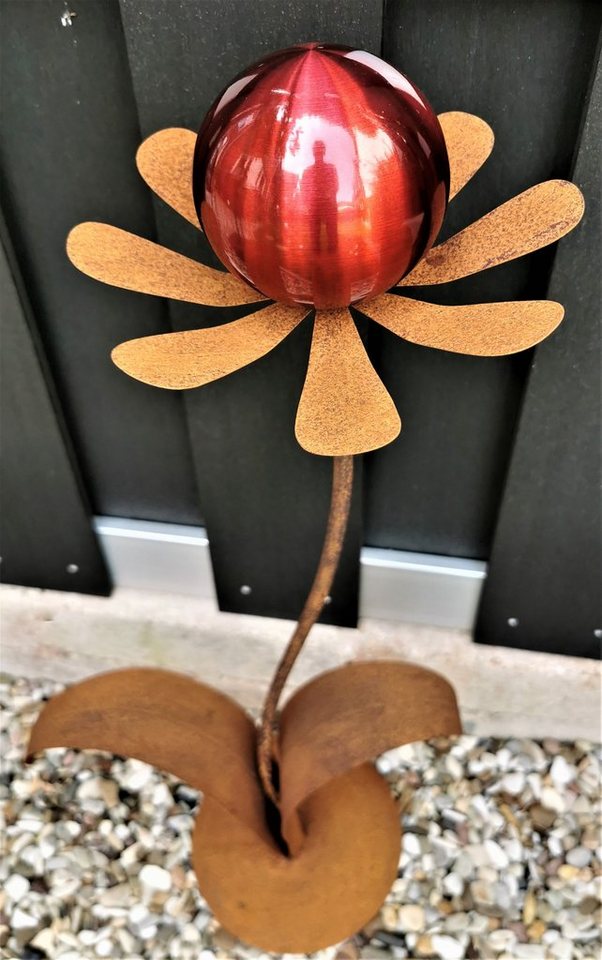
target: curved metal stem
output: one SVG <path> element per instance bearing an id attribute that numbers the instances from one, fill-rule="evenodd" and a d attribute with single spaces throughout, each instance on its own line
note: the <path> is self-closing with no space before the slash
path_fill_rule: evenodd
<path id="1" fill-rule="evenodd" d="M 259 774 L 264 791 L 274 804 L 278 804 L 277 792 L 274 786 L 272 773 L 277 754 L 275 743 L 277 736 L 277 711 L 279 699 L 287 679 L 310 631 L 320 614 L 331 589 L 332 583 L 338 566 L 348 522 L 353 480 L 353 456 L 333 457 L 333 470 L 331 500 L 324 542 L 318 566 L 312 586 L 292 636 L 277 667 L 265 699 L 259 731 L 257 757 Z"/>

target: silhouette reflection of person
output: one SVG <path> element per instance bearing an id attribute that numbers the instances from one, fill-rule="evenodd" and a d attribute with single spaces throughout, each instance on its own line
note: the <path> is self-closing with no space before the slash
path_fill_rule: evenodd
<path id="1" fill-rule="evenodd" d="M 337 173 L 335 165 L 324 161 L 326 149 L 324 142 L 316 139 L 312 148 L 314 163 L 307 167 L 302 176 L 301 192 L 305 202 L 310 225 L 312 250 L 317 253 L 326 251 L 334 252 L 338 245 L 337 222 L 337 194 L 339 186 Z"/>

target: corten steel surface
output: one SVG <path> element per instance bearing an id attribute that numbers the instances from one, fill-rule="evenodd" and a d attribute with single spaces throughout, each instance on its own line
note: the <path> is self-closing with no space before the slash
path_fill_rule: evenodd
<path id="1" fill-rule="evenodd" d="M 444 283 L 474 274 L 530 253 L 557 241 L 573 229 L 582 217 L 584 208 L 583 196 L 575 185 L 565 180 L 551 180 L 532 187 L 503 204 L 429 252 L 415 269 L 403 280 L 401 285 L 420 285 Z"/>
<path id="2" fill-rule="evenodd" d="M 330 591 L 339 562 L 348 521 L 353 483 L 353 457 L 333 458 L 332 495 L 324 542 L 315 578 L 293 634 L 278 664 L 265 700 L 258 739 L 258 767 L 264 791 L 277 804 L 278 798 L 272 779 L 273 764 L 278 762 L 278 755 L 275 746 L 277 709 L 280 697 L 293 666 L 311 629 L 319 617 Z"/>
<path id="3" fill-rule="evenodd" d="M 255 726 L 239 705 L 206 685 L 167 671 L 132 669 L 101 675 L 76 685 L 48 703 L 32 732 L 29 753 L 57 746 L 105 750 L 138 758 L 171 772 L 205 793 L 193 840 L 193 861 L 203 894 L 223 925 L 242 939 L 274 952 L 311 952 L 351 935 L 375 914 L 396 875 L 400 841 L 399 815 L 387 785 L 369 761 L 384 750 L 409 741 L 461 732 L 454 692 L 445 679 L 423 668 L 397 662 L 354 663 L 318 677 L 295 694 L 283 709 L 279 744 L 282 834 L 294 855 L 284 854 L 266 822 L 264 799 L 255 764 Z"/>
<path id="4" fill-rule="evenodd" d="M 321 309 L 334 309 L 383 292 L 399 281 L 431 246 L 443 222 L 449 186 L 449 168 L 444 138 L 437 117 L 423 95 L 398 70 L 366 51 L 312 43 L 280 51 L 247 68 L 216 98 L 198 135 L 193 171 L 193 186 L 197 211 L 210 244 L 226 268 L 247 281 L 270 298 L 288 303 L 309 303 Z"/>
<path id="5" fill-rule="evenodd" d="M 223 923 L 240 937 L 273 951 L 313 951 L 351 934 L 375 913 L 396 873 L 400 826 L 391 796 L 369 761 L 379 753 L 399 743 L 461 731 L 453 690 L 444 679 L 425 669 L 401 663 L 357 663 L 320 676 L 297 693 L 276 718 L 279 693 L 330 586 L 343 541 L 351 490 L 352 456 L 392 442 L 401 427 L 394 405 L 369 360 L 348 309 L 317 311 L 306 381 L 297 413 L 296 435 L 305 450 L 335 458 L 331 509 L 323 553 L 305 609 L 268 694 L 260 743 L 261 776 L 257 764 L 257 736 L 253 723 L 236 704 L 202 684 L 165 671 L 128 670 L 85 681 L 54 700 L 44 709 L 32 734 L 31 751 L 62 745 L 125 752 L 174 772 L 207 794 L 195 831 L 193 859 L 204 895 Z M 113 355 L 122 370 L 147 383 L 179 389 L 212 381 L 265 355 L 301 322 L 308 308 L 275 304 L 221 327 L 145 338 L 119 345 Z M 405 279 L 413 284 L 444 282 L 496 265 L 553 242 L 577 225 L 584 209 L 580 190 L 565 181 L 549 181 L 523 193 L 432 250 Z M 545 301 L 446 308 L 387 293 L 357 305 L 369 316 L 412 343 L 491 357 L 527 348 L 549 334 L 562 319 L 562 306 Z M 197 303 L 224 305 L 256 303 L 258 296 L 246 283 L 105 224 L 82 224 L 70 233 L 68 251 L 73 263 L 90 276 L 118 286 Z M 152 187 L 187 219 L 194 223 L 190 198 L 181 181 L 192 172 L 193 139 L 187 131 L 167 130 L 150 137 L 138 153 L 139 168 Z M 487 158 L 493 143 L 488 125 L 466 114 L 452 113 L 440 117 L 450 162 L 452 194 L 457 193 Z M 279 790 L 274 789 L 268 764 L 274 759 L 278 764 Z M 274 822 L 270 794 L 278 804 L 279 822 Z M 304 52 L 301 62 L 318 57 L 314 50 Z M 399 277 L 406 270 L 398 250 Z"/>
<path id="6" fill-rule="evenodd" d="M 309 307 L 294 307 L 275 304 L 246 317 L 244 325 L 237 321 L 202 330 L 167 334 L 167 342 L 164 335 L 124 342 L 112 351 L 113 362 L 121 369 L 130 374 L 134 371 L 137 379 L 170 389 L 175 389 L 175 378 L 179 372 L 178 389 L 197 387 L 229 374 L 271 351 L 288 335 L 309 312 Z M 180 357 L 189 355 L 192 345 L 195 361 L 182 366 Z"/>
<path id="7" fill-rule="evenodd" d="M 296 437 L 307 452 L 344 457 L 376 449 L 394 440 L 401 427 L 391 399 L 376 374 L 347 312 L 328 311 L 317 314 L 308 373 L 298 410 Z M 402 282 L 418 286 L 456 279 L 521 256 L 554 242 L 575 227 L 583 214 L 583 197 L 575 185 L 559 180 L 539 184 L 491 212 L 444 243 L 434 246 Z M 113 356 L 120 369 L 142 382 L 176 390 L 207 383 L 260 358 L 279 343 L 305 316 L 305 308 L 281 306 L 265 308 L 221 327 L 141 338 L 117 346 Z M 481 356 L 497 356 L 523 350 L 551 334 L 561 318 L 561 307 L 548 301 L 536 301 L 448 307 L 414 301 L 398 293 L 358 302 L 357 308 L 400 336 L 424 346 Z M 113 285 L 197 303 L 228 305 L 256 302 L 261 295 L 235 277 L 216 271 L 160 246 L 104 224 L 80 224 L 69 235 L 68 253 L 75 266 L 94 278 Z M 192 195 L 182 187 L 182 175 L 192 176 L 194 140 L 189 130 L 168 129 L 149 136 L 138 152 L 139 169 L 152 188 L 186 218 L 192 221 Z M 463 187 L 485 161 L 492 148 L 493 134 L 485 122 L 468 114 L 453 111 L 439 116 L 449 156 L 451 197 Z M 356 395 L 364 390 L 361 403 Z"/>

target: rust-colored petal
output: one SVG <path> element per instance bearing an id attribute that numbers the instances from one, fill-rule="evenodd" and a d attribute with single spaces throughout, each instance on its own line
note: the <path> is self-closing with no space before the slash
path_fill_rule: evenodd
<path id="1" fill-rule="evenodd" d="M 211 798 L 241 820 L 259 836 L 266 837 L 263 797 L 255 771 L 255 726 L 239 705 L 214 689 L 180 674 L 158 669 L 133 668 L 102 674 L 71 686 L 45 706 L 32 730 L 29 745 L 29 754 L 56 747 L 100 750 L 136 758 L 176 775 Z"/>
<path id="2" fill-rule="evenodd" d="M 78 225 L 70 233 L 67 240 L 67 253 L 72 263 L 82 272 L 95 279 L 111 285 L 142 293 L 211 306 L 229 306 L 258 302 L 266 298 L 228 273 L 215 270 L 152 242 L 110 225 L 101 223 L 87 222 Z"/>
<path id="3" fill-rule="evenodd" d="M 299 444 L 309 452 L 326 456 L 342 456 L 358 454 L 379 448 L 393 441 L 400 432 L 401 422 L 392 400 L 369 359 L 348 309 L 316 312 L 308 370 L 297 414 L 295 432 Z"/>
<path id="4" fill-rule="evenodd" d="M 457 195 L 460 191 L 476 173 L 488 158 L 494 146 L 494 133 L 487 123 L 475 115 L 458 111 L 450 111 L 437 116 L 443 131 L 448 154 L 450 169 L 450 200 Z"/>
<path id="5" fill-rule="evenodd" d="M 396 877 L 401 835 L 398 811 L 385 780 L 379 776 L 371 764 L 363 764 L 344 776 L 337 777 L 312 794 L 303 806 L 302 815 L 306 831 L 305 844 L 297 857 L 289 858 L 259 840 L 244 823 L 213 803 L 203 803 L 193 838 L 193 863 L 203 895 L 223 925 L 238 938 L 275 953 L 309 953 L 331 945 L 355 933 L 375 915 Z"/>
<path id="6" fill-rule="evenodd" d="M 332 779 L 392 748 L 414 741 L 461 733 L 461 725 L 454 690 L 440 674 L 413 664 L 396 661 L 367 661 L 352 663 L 320 675 L 298 690 L 286 704 L 281 714 L 280 780 L 283 835 L 287 837 L 287 822 L 297 809 L 302 811 L 305 799 Z"/>
<path id="7" fill-rule="evenodd" d="M 309 307 L 291 307 L 277 304 L 262 309 L 236 321 L 205 329 L 145 337 L 124 342 L 111 351 L 113 362 L 122 370 L 134 378 L 150 385 L 172 389 L 186 389 L 200 386 L 225 376 L 263 356 L 276 347 L 299 323 L 309 311 Z"/>
<path id="8" fill-rule="evenodd" d="M 584 201 L 580 190 L 572 183 L 561 180 L 552 180 L 534 186 L 500 206 L 438 246 L 434 247 L 402 281 L 401 286 L 427 285 L 443 283 L 462 278 L 522 256 L 553 243 L 569 232 L 579 223 L 584 211 Z"/>
<path id="9" fill-rule="evenodd" d="M 413 343 L 442 350 L 477 356 L 502 356 L 525 350 L 545 339 L 561 323 L 564 313 L 562 305 L 553 301 L 523 301 L 457 306 L 443 306 L 390 294 L 386 294 L 368 303 L 357 305 L 361 311 L 398 336 Z"/>
<path id="10" fill-rule="evenodd" d="M 197 228 L 201 229 L 194 204 L 192 192 L 192 166 L 196 137 L 195 132 L 182 128 L 167 128 L 150 135 L 139 147 L 136 157 L 137 167 L 142 177 L 154 193 Z"/>

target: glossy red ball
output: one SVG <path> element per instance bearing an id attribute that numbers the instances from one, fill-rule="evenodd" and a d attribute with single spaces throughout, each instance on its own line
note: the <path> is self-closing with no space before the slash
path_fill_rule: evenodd
<path id="1" fill-rule="evenodd" d="M 324 309 L 344 306 L 386 291 L 407 274 L 432 244 L 443 221 L 449 190 L 449 167 L 444 139 L 437 117 L 421 93 L 400 72 L 372 54 L 339 46 L 308 44 L 272 54 L 240 74 L 216 100 L 198 133 L 193 170 L 194 197 L 199 217 L 212 248 L 226 268 L 252 285 L 268 298 L 287 303 L 308 303 Z"/>

